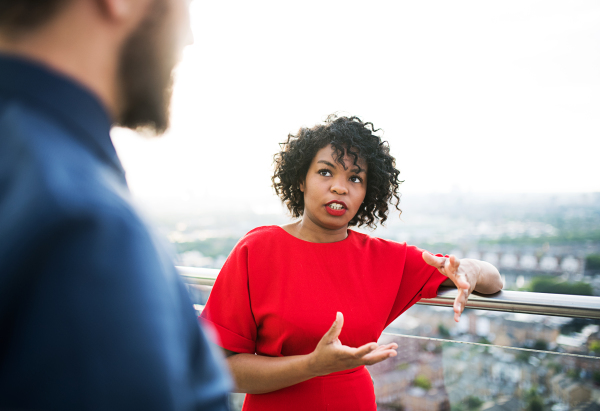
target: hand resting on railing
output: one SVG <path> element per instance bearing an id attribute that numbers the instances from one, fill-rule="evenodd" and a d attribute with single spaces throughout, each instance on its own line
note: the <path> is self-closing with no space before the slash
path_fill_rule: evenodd
<path id="1" fill-rule="evenodd" d="M 496 267 L 491 264 L 484 261 L 469 259 L 458 259 L 453 255 L 446 257 L 439 257 L 427 252 L 423 252 L 423 258 L 427 264 L 437 268 L 440 273 L 448 277 L 448 280 L 443 285 L 455 285 L 459 291 L 455 299 L 453 306 L 455 314 L 454 319 L 458 323 L 461 314 L 465 308 L 469 297 L 474 290 L 484 294 L 492 294 L 500 291 L 503 287 L 501 277 Z"/>

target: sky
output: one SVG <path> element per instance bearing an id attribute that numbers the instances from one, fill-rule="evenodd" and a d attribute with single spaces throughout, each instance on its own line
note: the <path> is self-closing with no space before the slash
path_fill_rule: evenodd
<path id="1" fill-rule="evenodd" d="M 381 136 L 388 141 L 401 173 L 403 194 L 463 192 L 474 193 L 557 193 L 600 192 L 600 3 L 596 1 L 511 0 L 507 1 L 401 1 L 305 0 L 301 2 L 266 1 L 218 1 L 196 0 L 190 6 L 195 41 L 176 70 L 171 129 L 161 138 L 147 138 L 125 129 L 113 129 L 113 140 L 125 168 L 133 195 L 145 203 L 199 204 L 212 209 L 253 206 L 256 211 L 269 211 L 278 204 L 271 188 L 272 158 L 289 133 L 322 122 L 330 113 L 356 115 L 382 129 Z"/>

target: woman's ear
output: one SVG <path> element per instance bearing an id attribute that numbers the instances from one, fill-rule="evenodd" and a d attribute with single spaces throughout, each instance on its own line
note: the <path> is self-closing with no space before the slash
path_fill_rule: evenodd
<path id="1" fill-rule="evenodd" d="M 301 192 L 304 192 L 304 181 L 300 181 L 299 183 L 299 187 Z"/>

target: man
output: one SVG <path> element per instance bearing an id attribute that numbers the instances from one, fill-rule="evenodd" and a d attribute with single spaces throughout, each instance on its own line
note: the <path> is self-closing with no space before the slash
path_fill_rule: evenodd
<path id="1" fill-rule="evenodd" d="M 131 128 L 145 128 L 159 133 L 167 129 L 172 69 L 190 36 L 187 0 L 0 0 L 0 409 L 23 410 L 224 410 L 230 383 L 199 328 L 192 306 L 170 259 L 131 206 L 124 174 L 108 134 L 113 124 Z"/>

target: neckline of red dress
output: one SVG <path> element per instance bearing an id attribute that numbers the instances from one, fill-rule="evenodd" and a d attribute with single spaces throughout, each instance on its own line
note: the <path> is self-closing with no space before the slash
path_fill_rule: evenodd
<path id="1" fill-rule="evenodd" d="M 346 238 L 342 240 L 333 242 L 322 243 L 312 242 L 305 240 L 299 238 L 295 236 L 288 232 L 280 226 L 274 226 L 280 229 L 285 235 L 303 243 L 310 244 L 319 245 L 323 245 L 340 244 L 350 240 L 349 239 L 353 236 L 354 231 L 350 229 L 346 229 L 348 234 Z"/>

